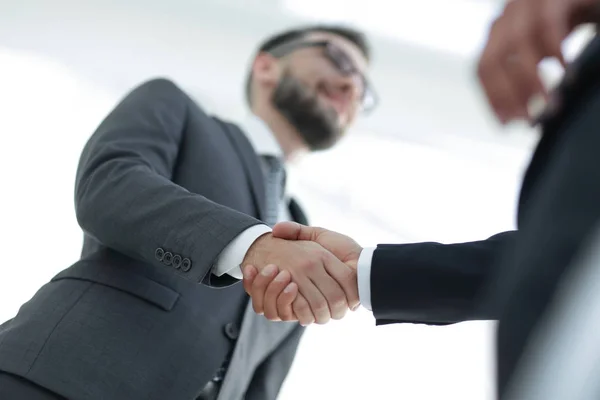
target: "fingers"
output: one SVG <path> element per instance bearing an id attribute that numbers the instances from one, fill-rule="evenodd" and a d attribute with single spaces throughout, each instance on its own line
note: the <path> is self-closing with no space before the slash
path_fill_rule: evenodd
<path id="1" fill-rule="evenodd" d="M 568 14 L 567 3 L 560 1 L 556 2 L 550 7 L 545 7 L 540 13 L 540 22 L 538 26 L 537 35 L 544 56 L 556 58 L 565 69 L 567 65 L 562 50 L 562 42 L 568 35 L 571 29 L 569 25 L 569 19 L 564 17 Z"/>
<path id="2" fill-rule="evenodd" d="M 335 303 L 340 296 L 346 299 L 341 289 L 329 275 L 327 275 L 323 268 L 312 267 L 310 268 L 317 271 L 322 270 L 321 272 L 311 273 L 312 277 L 302 274 L 293 274 L 293 280 L 298 285 L 299 291 L 302 296 L 307 302 L 314 317 L 314 321 L 319 324 L 325 324 L 330 321 L 331 317 L 330 304 Z M 336 291 L 336 285 L 338 293 L 334 294 Z M 300 316 L 296 313 L 299 318 Z"/>
<path id="3" fill-rule="evenodd" d="M 254 311 L 259 315 L 264 313 L 265 317 L 272 321 L 293 321 L 297 320 L 292 308 L 292 304 L 298 295 L 298 287 L 295 283 L 291 282 L 291 276 L 288 271 L 282 271 L 278 273 L 263 269 L 266 274 L 259 275 L 256 267 L 249 265 L 243 269 L 244 278 L 243 281 L 244 288 L 247 294 L 251 296 Z M 310 324 L 315 318 L 311 315 L 303 318 Z"/>
<path id="4" fill-rule="evenodd" d="M 294 282 L 288 284 L 281 295 L 278 296 L 277 301 L 277 308 L 279 317 L 283 321 L 294 321 L 298 320 L 297 316 L 294 314 L 293 307 L 293 302 L 295 301 L 299 294 L 298 286 Z M 313 315 L 310 317 L 314 319 Z"/>
<path id="5" fill-rule="evenodd" d="M 503 69 L 494 65 L 495 61 L 491 61 L 494 55 L 485 55 L 479 65 L 478 73 L 480 82 L 491 108 L 500 122 L 504 124 L 508 122 L 517 115 L 523 115 L 525 111 L 522 105 L 519 101 L 519 97 L 512 85 L 509 77 Z"/>
<path id="6" fill-rule="evenodd" d="M 523 113 L 522 118 L 530 118 L 528 107 L 531 100 L 536 96 L 542 96 L 546 102 L 549 96 L 538 72 L 538 65 L 543 57 L 534 47 L 529 51 L 525 50 L 520 52 L 518 58 L 518 62 L 507 65 L 507 69 L 518 92 L 520 104 L 523 108 Z"/>
<path id="7" fill-rule="evenodd" d="M 322 296 L 310 288 L 308 282 L 298 282 L 300 292 L 305 298 L 311 307 L 317 323 L 326 323 L 329 318 L 340 319 L 344 317 L 349 307 L 354 308 L 358 306 L 359 302 L 355 268 L 350 267 L 351 263 L 357 262 L 361 250 L 360 246 L 351 239 L 343 235 L 320 228 L 310 227 L 293 222 L 284 222 L 276 225 L 273 230 L 273 236 L 281 239 L 307 241 L 313 241 L 328 250 L 324 255 L 324 260 L 330 260 L 323 263 L 323 269 L 313 266 L 306 266 L 312 283 L 317 287 Z M 324 312 L 323 296 L 329 309 L 329 316 Z"/>
<path id="8" fill-rule="evenodd" d="M 255 277 L 253 282 L 251 286 L 249 295 L 251 296 L 254 311 L 258 314 L 264 314 L 264 299 L 266 290 L 269 284 L 275 277 L 278 273 L 278 269 L 274 264 L 269 264 L 262 269 Z"/>
<path id="9" fill-rule="evenodd" d="M 506 123 L 515 118 L 528 118 L 527 104 L 530 96 L 529 90 L 517 83 L 531 77 L 531 61 L 529 40 L 529 34 L 527 30 L 527 20 L 528 16 L 514 12 L 510 15 L 510 3 L 504 14 L 493 24 L 487 43 L 478 65 L 478 76 L 491 108 L 502 123 Z M 533 72 L 537 78 L 537 61 L 534 61 Z M 519 29 L 513 30 L 508 24 L 515 24 Z M 518 32 L 519 38 L 515 32 Z"/>
<path id="10" fill-rule="evenodd" d="M 291 310 L 291 305 L 295 297 L 290 298 L 290 292 L 288 291 L 284 293 L 284 289 L 291 283 L 291 276 L 289 272 L 284 270 L 279 272 L 271 282 L 267 286 L 264 296 L 264 314 L 266 318 L 272 321 L 279 321 L 283 319 L 279 311 L 279 299 L 281 296 L 281 302 L 289 307 L 290 312 Z M 294 284 L 296 288 L 296 294 L 297 296 L 297 286 Z"/>
<path id="11" fill-rule="evenodd" d="M 301 296 L 297 296 L 292 305 L 293 311 L 297 318 L 299 323 L 304 326 L 307 326 L 315 322 L 315 318 L 313 314 L 310 306 L 308 302 L 304 297 L 300 295 Z"/>
<path id="12" fill-rule="evenodd" d="M 268 252 L 269 246 L 255 247 L 255 257 L 259 263 L 269 264 L 254 276 L 251 268 L 246 271 L 248 275 L 244 287 L 251 296 L 254 310 L 257 314 L 266 313 L 267 319 L 278 320 L 283 317 L 287 320 L 293 319 L 294 309 L 290 312 L 289 305 L 295 290 L 303 297 L 296 306 L 304 306 L 306 302 L 311 311 L 311 319 L 306 314 L 303 319 L 308 323 L 314 321 L 320 324 L 325 324 L 331 319 L 342 319 L 350 306 L 354 307 L 358 302 L 355 276 L 351 267 L 345 264 L 320 245 L 309 240 L 295 240 L 291 241 L 273 237 L 267 240 L 273 244 Z M 286 292 L 279 300 L 281 294 L 290 281 L 290 275 L 297 288 L 290 286 L 291 293 Z M 346 254 L 361 253 L 353 248 L 359 245 L 353 245 L 351 250 L 345 251 L 343 245 L 339 252 Z M 339 246 L 336 234 L 329 233 L 334 247 Z M 274 264 L 279 265 L 289 272 L 281 274 L 275 279 L 276 275 L 280 272 Z M 296 228 L 303 229 L 301 225 L 295 224 Z M 335 278 L 327 270 L 329 269 Z"/>
<path id="13" fill-rule="evenodd" d="M 291 281 L 291 274 L 285 270 L 275 274 L 269 268 L 265 274 L 260 274 L 255 278 L 249 291 L 252 297 L 255 312 L 264 314 L 266 318 L 272 321 L 290 321 L 302 319 L 307 325 L 313 322 L 324 324 L 331 319 L 340 319 L 344 317 L 349 308 L 345 293 L 337 281 L 325 272 L 313 276 L 317 283 L 309 279 L 304 290 L 310 300 L 306 300 L 303 295 L 300 301 L 295 303 L 295 307 L 301 310 L 302 316 L 297 316 L 292 306 L 299 293 L 298 285 Z M 358 297 L 357 288 L 351 292 L 353 297 Z M 359 305 L 357 300 L 352 303 L 353 310 Z M 349 269 L 344 264 L 340 263 L 344 269 Z M 338 276 L 347 276 L 337 272 Z"/>
<path id="14" fill-rule="evenodd" d="M 249 296 L 250 294 L 251 296 L 253 283 L 255 278 L 258 273 L 258 270 L 252 265 L 247 265 L 243 270 L 243 285 L 244 289 Z"/>
<path id="15" fill-rule="evenodd" d="M 338 320 L 344 317 L 349 307 L 345 292 L 340 283 L 335 280 L 327 271 L 326 264 L 323 269 L 319 269 L 313 274 L 311 274 L 311 279 L 313 283 L 318 289 L 326 302 L 324 306 L 319 299 L 313 299 L 308 296 L 304 296 L 311 306 L 317 324 L 323 324 L 328 323 L 330 319 Z M 341 268 L 350 269 L 337 259 L 336 267 Z"/>
<path id="16" fill-rule="evenodd" d="M 359 306 L 360 302 L 358 290 L 357 272 L 356 270 L 341 262 L 336 258 L 332 256 L 325 263 L 325 270 L 335 281 L 338 286 L 342 289 L 345 297 L 344 302 L 340 302 L 339 306 L 332 311 L 332 319 L 342 319 L 349 307 L 354 310 Z"/>
<path id="17" fill-rule="evenodd" d="M 282 271 L 278 273 L 274 273 L 270 271 L 265 275 L 259 275 L 257 269 L 253 266 L 246 266 L 244 269 L 244 286 L 248 294 L 252 296 L 254 311 L 265 309 L 264 310 L 264 316 L 271 321 L 297 321 L 302 322 L 305 326 L 311 324 L 315 321 L 312 311 L 306 299 L 299 295 L 298 284 L 291 282 L 291 274 L 287 271 Z M 301 314 L 301 318 L 297 317 L 294 311 L 294 306 Z M 295 302 L 298 297 L 302 297 L 296 302 Z"/>
<path id="18" fill-rule="evenodd" d="M 538 70 L 539 63 L 546 57 L 554 57 L 565 66 L 561 44 L 572 28 L 569 24 L 571 9 L 570 2 L 555 0 L 515 0 L 507 3 L 503 13 L 492 26 L 487 43 L 478 64 L 478 76 L 491 108 L 502 123 L 521 118 L 531 119 L 528 108 L 532 101 L 540 96 L 547 102 L 549 97 Z"/>
<path id="19" fill-rule="evenodd" d="M 298 284 L 291 282 L 291 274 L 287 271 L 279 271 L 275 265 L 268 265 L 258 273 L 255 267 L 247 266 L 244 270 L 244 286 L 247 292 L 251 296 L 254 311 L 258 314 L 262 314 L 271 321 L 287 321 L 298 320 L 307 325 L 314 322 L 325 324 L 331 319 L 340 319 L 344 317 L 349 307 L 345 293 L 338 282 L 330 276 L 325 269 L 319 269 L 313 274 L 313 278 L 301 277 L 304 282 L 303 289 L 305 295 L 299 296 Z M 343 269 L 350 269 L 342 263 L 337 261 Z M 337 276 L 346 277 L 337 271 Z M 358 303 L 351 305 L 356 308 Z M 298 302 L 296 297 L 302 297 Z M 296 314 L 296 308 L 301 314 Z"/>

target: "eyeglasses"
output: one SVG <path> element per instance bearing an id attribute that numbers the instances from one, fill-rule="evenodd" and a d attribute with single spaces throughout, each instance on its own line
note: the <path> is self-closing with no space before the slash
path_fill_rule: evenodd
<path id="1" fill-rule="evenodd" d="M 364 113 L 369 113 L 378 105 L 378 98 L 374 90 L 372 85 L 367 78 L 357 67 L 352 59 L 343 49 L 328 41 L 293 41 L 280 45 L 266 52 L 276 57 L 283 57 L 299 49 L 315 47 L 324 49 L 324 55 L 333 66 L 337 69 L 339 73 L 345 76 L 353 75 L 359 78 L 357 83 L 361 99 L 361 108 Z"/>

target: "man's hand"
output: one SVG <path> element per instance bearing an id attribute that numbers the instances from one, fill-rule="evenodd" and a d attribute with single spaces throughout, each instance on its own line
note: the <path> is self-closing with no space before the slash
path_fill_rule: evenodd
<path id="1" fill-rule="evenodd" d="M 322 324 L 328 322 L 330 318 L 337 319 L 342 319 L 349 307 L 353 307 L 359 304 L 355 270 L 342 262 L 331 253 L 318 244 L 310 241 L 290 241 L 275 237 L 271 234 L 265 234 L 255 241 L 248 251 L 243 261 L 242 266 L 254 265 L 262 277 L 270 277 L 274 278 L 278 268 L 287 273 L 283 276 L 294 281 L 301 296 L 297 296 L 293 302 L 294 311 L 307 317 L 300 321 L 307 325 L 314 322 Z M 262 303 L 258 300 L 253 300 L 254 311 L 260 313 L 264 312 Z"/>
<path id="2" fill-rule="evenodd" d="M 311 241 L 317 243 L 330 252 L 341 261 L 356 271 L 359 257 L 363 249 L 358 243 L 348 236 L 322 228 L 305 226 L 295 222 L 282 222 L 274 226 L 272 234 L 275 237 L 288 240 Z"/>
<path id="3" fill-rule="evenodd" d="M 283 271 L 279 272 L 277 267 L 273 266 L 265 274 L 258 274 L 255 268 L 249 266 L 244 271 L 244 288 L 252 298 L 254 308 L 257 313 L 264 313 L 266 318 L 274 321 L 281 320 L 288 321 L 297 319 L 305 326 L 309 320 L 317 318 L 311 314 L 309 308 L 301 306 L 304 301 L 302 294 L 297 295 L 298 291 L 294 279 Z M 283 239 L 297 241 L 311 241 L 319 244 L 348 266 L 353 272 L 353 278 L 354 290 L 358 293 L 356 274 L 358 260 L 362 251 L 362 247 L 352 239 L 347 236 L 321 228 L 308 227 L 292 222 L 285 222 L 276 225 L 273 230 L 273 236 Z M 355 304 L 350 304 L 351 309 L 356 309 L 360 303 L 356 302 Z"/>
<path id="4" fill-rule="evenodd" d="M 503 12 L 492 25 L 487 42 L 478 65 L 478 75 L 490 105 L 498 118 L 503 124 L 515 119 L 531 119 L 528 110 L 528 104 L 536 96 L 542 96 L 548 101 L 554 102 L 558 99 L 550 99 L 539 75 L 538 68 L 539 62 L 548 57 L 556 59 L 566 66 L 561 47 L 562 43 L 575 27 L 583 23 L 598 21 L 598 0 L 509 0 Z"/>

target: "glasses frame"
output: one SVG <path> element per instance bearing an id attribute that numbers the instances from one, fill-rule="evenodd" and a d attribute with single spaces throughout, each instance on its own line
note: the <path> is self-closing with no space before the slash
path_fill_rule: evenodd
<path id="1" fill-rule="evenodd" d="M 343 75 L 357 75 L 361 80 L 364 88 L 361 97 L 361 111 L 365 114 L 369 114 L 376 108 L 379 103 L 379 99 L 373 86 L 366 76 L 357 68 L 354 62 L 346 52 L 338 46 L 329 41 L 312 41 L 298 40 L 284 43 L 265 52 L 277 58 L 281 58 L 301 49 L 308 48 L 323 48 L 325 56 L 332 65 Z"/>

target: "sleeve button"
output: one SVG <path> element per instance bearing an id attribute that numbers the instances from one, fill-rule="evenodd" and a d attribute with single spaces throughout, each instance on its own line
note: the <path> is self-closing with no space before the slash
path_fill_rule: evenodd
<path id="1" fill-rule="evenodd" d="M 162 262 L 163 259 L 165 254 L 164 250 L 161 248 L 157 248 L 155 251 L 155 257 L 157 260 Z"/>
<path id="2" fill-rule="evenodd" d="M 192 265 L 191 260 L 187 258 L 182 259 L 181 268 L 184 272 L 188 272 L 191 269 Z"/>
<path id="3" fill-rule="evenodd" d="M 179 255 L 174 255 L 172 260 L 172 264 L 175 269 L 177 269 L 181 267 L 182 261 L 182 257 Z"/>

